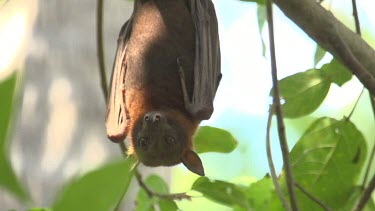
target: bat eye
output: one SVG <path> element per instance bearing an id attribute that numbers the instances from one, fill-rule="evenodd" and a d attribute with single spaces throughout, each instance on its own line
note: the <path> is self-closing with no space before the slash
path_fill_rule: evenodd
<path id="1" fill-rule="evenodd" d="M 139 146 L 142 148 L 146 148 L 148 144 L 148 142 L 146 138 L 141 138 L 139 141 Z"/>
<path id="2" fill-rule="evenodd" d="M 166 141 L 168 145 L 169 144 L 174 144 L 175 143 L 175 139 L 172 137 L 167 137 Z"/>

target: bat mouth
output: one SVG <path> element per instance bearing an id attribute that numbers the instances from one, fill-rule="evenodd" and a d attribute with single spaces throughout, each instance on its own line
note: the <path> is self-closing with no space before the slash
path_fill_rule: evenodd
<path id="1" fill-rule="evenodd" d="M 181 159 L 180 157 L 176 158 L 174 156 L 168 155 L 163 155 L 157 154 L 159 155 L 147 155 L 139 156 L 139 160 L 145 165 L 150 167 L 165 166 L 173 166 L 178 164 L 181 163 Z"/>
<path id="2" fill-rule="evenodd" d="M 163 166 L 173 166 L 178 164 L 181 163 L 181 158 L 182 152 L 179 151 L 181 150 L 165 150 L 161 151 L 145 152 L 141 153 L 138 155 L 139 159 L 144 165 L 152 167 Z"/>

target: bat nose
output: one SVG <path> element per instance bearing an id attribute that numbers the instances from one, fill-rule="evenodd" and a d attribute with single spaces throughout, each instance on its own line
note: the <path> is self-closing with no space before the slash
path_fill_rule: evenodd
<path id="1" fill-rule="evenodd" d="M 163 121 L 163 115 L 161 113 L 157 112 L 149 112 L 151 113 L 147 113 L 144 117 L 144 122 L 152 123 L 156 123 L 161 121 L 162 119 Z"/>

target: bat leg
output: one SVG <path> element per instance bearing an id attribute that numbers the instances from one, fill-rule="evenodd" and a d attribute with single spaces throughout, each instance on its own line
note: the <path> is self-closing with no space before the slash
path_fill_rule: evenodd
<path id="1" fill-rule="evenodd" d="M 191 99 L 188 94 L 186 84 L 184 70 L 182 65 L 183 61 L 181 57 L 178 57 L 177 60 L 178 68 L 178 72 L 180 79 L 183 97 L 185 108 L 194 118 L 202 120 L 205 119 L 209 119 L 213 111 L 213 108 L 212 101 L 208 102 L 206 102 L 203 100 L 198 100 L 198 102 L 193 102 L 189 99 Z"/>
<path id="2" fill-rule="evenodd" d="M 186 84 L 184 72 L 183 65 L 182 67 L 183 59 L 180 57 L 178 57 L 177 60 L 178 69 L 178 73 L 179 75 L 182 88 L 183 98 L 185 107 L 189 112 L 191 108 L 191 104 L 190 99 L 188 95 Z"/>

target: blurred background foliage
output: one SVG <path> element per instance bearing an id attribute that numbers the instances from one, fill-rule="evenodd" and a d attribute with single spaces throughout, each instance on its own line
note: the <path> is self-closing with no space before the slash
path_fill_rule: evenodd
<path id="1" fill-rule="evenodd" d="M 95 3 L 89 0 L 45 1 L 7 0 L 0 3 L 0 210 L 42 210 L 46 209 L 61 210 L 99 210 L 152 210 L 158 207 L 162 210 L 213 210 L 282 210 L 281 206 L 270 178 L 265 149 L 265 137 L 271 89 L 271 80 L 268 55 L 268 32 L 266 28 L 264 1 L 214 0 L 219 22 L 222 53 L 223 78 L 215 102 L 215 112 L 212 118 L 204 123 L 196 138 L 196 146 L 204 164 L 207 177 L 198 178 L 181 166 L 170 168 L 140 168 L 145 182 L 151 190 L 162 194 L 184 192 L 192 196 L 192 200 L 175 201 L 156 197 L 149 198 L 146 192 L 140 188 L 130 173 L 135 161 L 130 159 L 124 161 L 117 146 L 107 140 L 104 128 L 104 117 L 105 107 L 100 88 L 97 67 L 95 36 Z M 318 196 L 334 210 L 349 210 L 358 197 L 371 150 L 374 145 L 374 121 L 368 93 L 364 92 L 349 122 L 344 117 L 350 114 L 363 86 L 334 59 L 307 36 L 275 7 L 276 46 L 281 90 L 284 100 L 283 108 L 286 118 L 286 128 L 291 151 L 291 160 L 296 179 L 312 193 Z M 118 31 L 131 12 L 133 2 L 118 0 L 105 2 L 104 31 L 107 71 L 111 67 Z M 371 46 L 375 46 L 375 15 L 371 10 L 371 0 L 357 0 L 363 37 Z M 354 29 L 350 0 L 326 0 L 322 4 L 350 28 Z M 277 172 L 281 173 L 282 163 L 275 126 L 271 130 L 272 149 Z M 297 195 L 302 210 L 322 210 L 299 191 Z M 371 201 L 365 209 L 375 210 L 375 205 Z M 375 169 L 373 164 L 368 175 L 374 175 Z"/>

